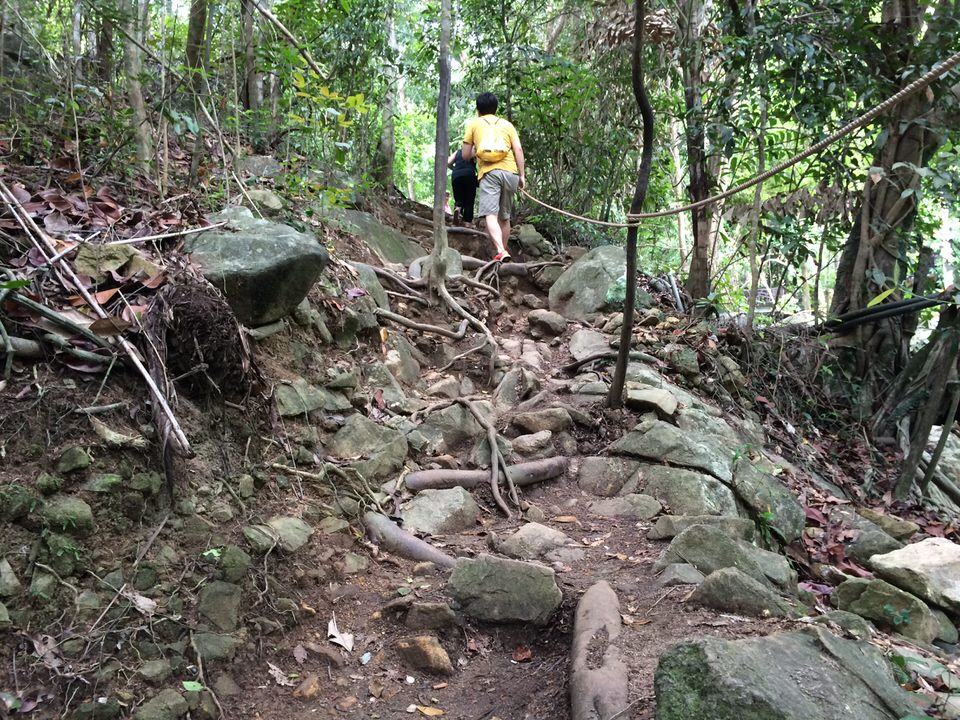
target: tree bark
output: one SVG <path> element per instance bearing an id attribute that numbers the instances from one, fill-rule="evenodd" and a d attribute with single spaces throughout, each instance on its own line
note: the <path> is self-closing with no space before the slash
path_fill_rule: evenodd
<path id="1" fill-rule="evenodd" d="M 146 106 L 140 81 L 141 69 L 141 52 L 136 42 L 128 38 L 124 43 L 124 71 L 126 78 L 128 100 L 131 107 L 137 159 L 144 171 L 148 171 L 154 159 L 153 132 Z M 142 36 L 139 20 L 139 8 L 136 0 L 127 0 L 123 8 L 126 30 L 130 38 L 138 39 Z"/>
<path id="2" fill-rule="evenodd" d="M 241 25 L 244 60 L 244 79 L 241 91 L 241 98 L 245 109 L 252 111 L 258 110 L 262 103 L 262 77 L 257 73 L 256 64 L 256 38 L 255 34 L 256 24 L 256 12 L 253 6 L 253 0 L 241 0 Z"/>
<path id="3" fill-rule="evenodd" d="M 439 86 L 435 143 L 433 217 L 433 245 L 428 276 L 431 298 L 439 297 L 445 287 L 446 269 L 446 253 L 448 242 L 445 222 L 444 203 L 447 186 L 447 149 L 449 145 L 449 103 L 451 90 L 450 43 L 452 21 L 451 12 L 451 0 L 441 0 L 441 13 L 439 59 Z"/>
<path id="4" fill-rule="evenodd" d="M 393 194 L 395 157 L 396 152 L 395 141 L 395 118 L 397 103 L 397 92 L 398 74 L 394 55 L 396 43 L 395 22 L 395 0 L 387 0 L 385 21 L 389 55 L 384 65 L 384 80 L 386 85 L 382 105 L 382 117 L 380 137 L 373 165 L 373 179 L 389 194 Z M 446 174 L 446 145 L 444 145 L 444 183 Z"/>

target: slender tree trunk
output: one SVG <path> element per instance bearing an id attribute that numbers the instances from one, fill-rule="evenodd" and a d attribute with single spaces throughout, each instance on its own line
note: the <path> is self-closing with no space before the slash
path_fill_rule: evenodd
<path id="1" fill-rule="evenodd" d="M 154 159 L 153 132 L 146 106 L 140 81 L 141 69 L 141 51 L 135 42 L 127 38 L 124 43 L 124 72 L 126 76 L 127 94 L 131 109 L 137 159 L 144 171 L 148 171 Z M 139 28 L 139 8 L 135 0 L 128 0 L 122 9 L 125 17 L 126 31 L 131 38 L 140 38 L 142 35 Z"/>
<path id="2" fill-rule="evenodd" d="M 98 20 L 96 39 L 96 64 L 98 77 L 101 81 L 108 82 L 112 79 L 114 71 L 113 62 L 113 39 L 114 31 L 112 18 L 105 12 Z"/>
<path id="3" fill-rule="evenodd" d="M 256 38 L 255 34 L 257 13 L 253 4 L 253 0 L 241 0 L 241 28 L 243 45 L 244 65 L 244 78 L 241 95 L 243 105 L 246 110 L 255 111 L 260 107 L 262 100 L 262 81 L 258 75 L 256 67 Z"/>
<path id="4" fill-rule="evenodd" d="M 760 280 L 759 246 L 760 232 L 760 219 L 762 207 L 762 182 L 755 187 L 752 212 L 751 213 L 748 245 L 750 270 L 750 291 L 747 315 L 747 324 L 748 332 L 752 332 L 756 309 L 757 296 Z M 760 122 L 757 132 L 757 173 L 762 174 L 766 168 L 765 148 L 768 112 L 765 94 L 767 86 L 766 77 L 765 53 L 762 48 L 756 47 L 759 93 L 758 99 Z M 756 0 L 751 0 L 747 5 L 746 21 L 748 35 L 755 40 L 757 15 Z"/>
<path id="5" fill-rule="evenodd" d="M 396 48 L 395 21 L 395 0 L 387 0 L 385 21 L 389 56 L 384 65 L 384 81 L 386 85 L 382 105 L 382 116 L 380 137 L 373 164 L 373 178 L 388 194 L 392 194 L 394 186 L 395 144 L 395 117 L 397 104 L 396 99 L 398 76 L 395 55 Z M 446 175 L 446 159 L 447 145 L 443 146 L 444 158 L 444 171 Z"/>
<path id="6" fill-rule="evenodd" d="M 72 67 L 74 79 L 79 79 L 83 75 L 81 70 L 83 55 L 82 30 L 82 23 L 83 11 L 82 0 L 74 0 L 71 34 L 73 60 Z"/>
<path id="7" fill-rule="evenodd" d="M 193 93 L 194 116 L 199 117 L 199 102 L 204 86 L 203 78 L 204 48 L 204 40 L 207 34 L 208 7 L 207 0 L 192 0 L 190 10 L 187 32 L 185 57 Z M 190 176 L 188 182 L 188 187 L 192 187 L 197 181 L 204 148 L 203 139 L 203 132 L 201 127 L 195 135 L 191 160 Z"/>
<path id="8" fill-rule="evenodd" d="M 446 253 L 448 245 L 444 208 L 444 203 L 447 186 L 447 149 L 449 145 L 449 105 L 451 88 L 450 43 L 452 22 L 451 11 L 451 0 L 441 0 L 441 13 L 439 59 L 439 84 L 435 144 L 433 213 L 433 247 L 431 256 L 429 278 L 431 297 L 438 297 L 445 286 L 446 270 Z"/>

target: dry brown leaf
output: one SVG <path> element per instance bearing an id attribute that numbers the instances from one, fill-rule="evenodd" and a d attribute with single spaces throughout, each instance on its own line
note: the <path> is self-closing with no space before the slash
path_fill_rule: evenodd
<path id="1" fill-rule="evenodd" d="M 101 318 L 93 322 L 89 327 L 91 331 L 103 337 L 108 337 L 122 334 L 127 329 L 131 326 L 130 322 L 121 318 L 115 317 Z"/>
<path id="2" fill-rule="evenodd" d="M 527 647 L 523 645 L 519 645 L 514 648 L 511 657 L 516 662 L 526 662 L 532 660 L 532 651 Z"/>
<path id="3" fill-rule="evenodd" d="M 438 708 L 427 706 L 422 706 L 418 705 L 416 708 L 422 715 L 432 717 L 438 717 L 444 715 L 444 711 Z"/>
<path id="4" fill-rule="evenodd" d="M 276 684 L 283 686 L 293 686 L 294 682 L 287 677 L 286 673 L 274 664 L 267 662 L 269 670 L 268 671 L 271 677 L 275 680 Z"/>
<path id="5" fill-rule="evenodd" d="M 119 292 L 119 288 L 111 288 L 93 294 L 94 299 L 101 305 L 105 303 L 115 296 Z M 87 301 L 80 295 L 68 296 L 68 300 L 72 306 L 77 307 L 83 306 Z"/>
<path id="6" fill-rule="evenodd" d="M 297 686 L 293 692 L 294 697 L 306 699 L 310 699 L 318 695 L 320 691 L 320 680 L 318 675 L 314 673 L 308 673 L 304 678 L 302 682 Z"/>
<path id="7" fill-rule="evenodd" d="M 564 515 L 551 518 L 552 522 L 568 524 L 571 523 L 577 523 L 578 521 L 577 517 L 572 515 Z"/>
<path id="8" fill-rule="evenodd" d="M 306 649 L 302 644 L 298 643 L 293 649 L 292 653 L 297 663 L 301 665 L 306 661 L 308 654 Z"/>

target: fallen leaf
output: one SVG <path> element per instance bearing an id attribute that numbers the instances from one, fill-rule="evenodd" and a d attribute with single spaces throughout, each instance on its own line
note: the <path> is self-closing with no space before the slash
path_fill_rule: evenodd
<path id="1" fill-rule="evenodd" d="M 104 442 L 108 447 L 115 448 L 122 448 L 127 447 L 141 449 L 148 447 L 149 443 L 142 435 L 126 435 L 112 430 L 101 421 L 90 415 L 89 420 L 96 433 Z"/>
<path id="2" fill-rule="evenodd" d="M 416 708 L 422 715 L 432 717 L 438 717 L 444 715 L 444 711 L 438 708 L 427 706 L 422 706 L 418 705 Z"/>
<path id="3" fill-rule="evenodd" d="M 337 626 L 335 613 L 331 618 L 328 624 L 328 638 L 331 642 L 344 648 L 349 652 L 352 651 L 354 643 L 354 635 L 347 633 L 341 633 Z"/>
<path id="4" fill-rule="evenodd" d="M 268 661 L 267 663 L 269 670 L 268 672 L 278 685 L 285 686 L 293 686 L 294 682 L 288 678 L 286 674 L 278 667 Z"/>
<path id="5" fill-rule="evenodd" d="M 572 515 L 564 515 L 551 518 L 552 522 L 568 524 L 571 523 L 577 523 L 578 521 L 577 517 Z"/>
<path id="6" fill-rule="evenodd" d="M 132 323 L 121 318 L 113 317 L 101 318 L 93 322 L 89 327 L 91 331 L 103 337 L 108 337 L 122 334 L 124 330 L 130 327 Z"/>
<path id="7" fill-rule="evenodd" d="M 523 645 L 519 645 L 514 648 L 511 657 L 516 662 L 526 662 L 532 660 L 532 651 L 527 647 Z"/>
<path id="8" fill-rule="evenodd" d="M 362 288 L 358 287 L 350 288 L 345 290 L 346 297 L 350 299 L 355 299 L 364 296 L 368 294 L 366 290 Z"/>
<path id="9" fill-rule="evenodd" d="M 297 686 L 293 692 L 293 696 L 298 698 L 309 699 L 314 697 L 320 693 L 320 680 L 318 675 L 314 673 L 308 673 L 304 678 L 302 682 Z"/>
<path id="10" fill-rule="evenodd" d="M 119 292 L 119 288 L 111 288 L 93 294 L 94 299 L 101 305 L 107 302 Z M 81 295 L 75 295 L 67 298 L 71 305 L 75 307 L 79 307 L 86 304 L 86 300 Z"/>
<path id="11" fill-rule="evenodd" d="M 292 653 L 297 663 L 301 665 L 306 661 L 308 654 L 306 650 L 303 645 L 298 643 L 293 649 Z"/>
<path id="12" fill-rule="evenodd" d="M 145 616 L 150 617 L 156 612 L 157 606 L 157 602 L 145 596 L 124 588 L 121 594 L 128 599 L 139 612 Z"/>

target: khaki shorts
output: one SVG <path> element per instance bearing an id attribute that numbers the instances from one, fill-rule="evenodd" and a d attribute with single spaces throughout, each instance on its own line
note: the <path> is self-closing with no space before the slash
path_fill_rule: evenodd
<path id="1" fill-rule="evenodd" d="M 518 189 L 519 175 L 500 169 L 487 172 L 481 179 L 479 185 L 479 203 L 478 216 L 497 215 L 500 220 L 510 220 L 512 213 L 515 195 Z"/>

